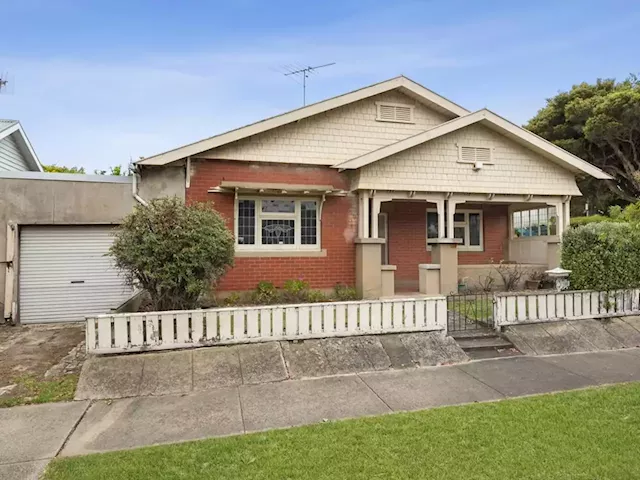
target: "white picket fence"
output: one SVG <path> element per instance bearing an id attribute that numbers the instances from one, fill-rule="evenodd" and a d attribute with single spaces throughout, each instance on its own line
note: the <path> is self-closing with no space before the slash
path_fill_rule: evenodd
<path id="1" fill-rule="evenodd" d="M 331 337 L 420 331 L 447 330 L 447 311 L 446 297 L 437 297 L 393 299 L 376 301 L 361 301 L 214 309 L 116 314 L 87 317 L 86 340 L 87 352 L 99 354 L 196 347 L 217 344 L 227 344 Z"/>
<path id="2" fill-rule="evenodd" d="M 630 289 L 605 292 L 591 291 L 537 292 L 511 292 L 496 294 L 494 305 L 494 323 L 496 327 L 526 323 L 533 323 L 566 320 L 593 318 L 600 318 L 640 314 L 640 289 Z"/>

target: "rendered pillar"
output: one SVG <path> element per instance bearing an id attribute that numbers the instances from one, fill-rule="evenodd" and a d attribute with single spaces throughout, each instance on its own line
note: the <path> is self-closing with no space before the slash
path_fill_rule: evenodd
<path id="1" fill-rule="evenodd" d="M 382 285 L 382 297 L 392 297 L 395 293 L 395 272 L 397 268 L 395 265 L 381 265 Z"/>
<path id="2" fill-rule="evenodd" d="M 548 269 L 551 270 L 561 266 L 561 243 L 559 238 L 551 238 L 547 243 L 547 259 Z"/>
<path id="3" fill-rule="evenodd" d="M 356 248 L 356 289 L 359 295 L 364 299 L 379 299 L 382 295 L 382 290 L 381 249 L 385 239 L 369 238 L 359 238 L 355 240 Z"/>
<path id="4" fill-rule="evenodd" d="M 440 265 L 440 294 L 445 295 L 458 292 L 458 258 L 457 245 L 462 242 L 460 239 L 448 238 L 443 239 L 439 239 L 432 244 L 432 262 Z"/>
<path id="5" fill-rule="evenodd" d="M 419 272 L 419 292 L 428 295 L 440 295 L 440 264 L 418 264 Z"/>

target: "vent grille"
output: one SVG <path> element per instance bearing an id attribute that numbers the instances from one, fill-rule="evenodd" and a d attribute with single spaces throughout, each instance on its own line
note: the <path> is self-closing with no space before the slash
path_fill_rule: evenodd
<path id="1" fill-rule="evenodd" d="M 380 103 L 379 102 L 377 112 L 377 120 L 384 121 L 406 123 L 413 123 L 413 106 L 409 105 L 388 104 Z"/>
<path id="2" fill-rule="evenodd" d="M 479 147 L 461 146 L 459 150 L 460 150 L 460 161 L 466 163 L 474 163 L 478 162 L 487 163 L 491 163 L 492 159 L 491 148 L 487 147 Z"/>

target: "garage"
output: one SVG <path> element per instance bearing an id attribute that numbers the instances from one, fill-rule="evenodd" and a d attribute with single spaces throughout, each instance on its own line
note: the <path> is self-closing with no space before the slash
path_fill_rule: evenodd
<path id="1" fill-rule="evenodd" d="M 125 285 L 122 278 L 113 266 L 112 261 L 106 254 L 112 242 L 112 226 L 23 226 L 20 230 L 19 279 L 20 323 L 46 323 L 76 321 L 83 321 L 85 316 L 106 313 L 120 305 L 132 295 L 132 289 Z"/>

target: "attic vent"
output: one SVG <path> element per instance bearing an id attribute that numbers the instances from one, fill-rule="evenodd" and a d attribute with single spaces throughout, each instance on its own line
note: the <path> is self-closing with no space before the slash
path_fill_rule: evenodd
<path id="1" fill-rule="evenodd" d="M 459 162 L 464 163 L 474 163 L 492 164 L 492 149 L 488 147 L 480 147 L 462 146 L 458 145 L 459 155 Z"/>
<path id="2" fill-rule="evenodd" d="M 381 121 L 405 123 L 414 123 L 413 115 L 414 111 L 414 107 L 412 105 L 408 105 L 388 103 L 376 103 L 377 107 L 377 121 Z"/>

